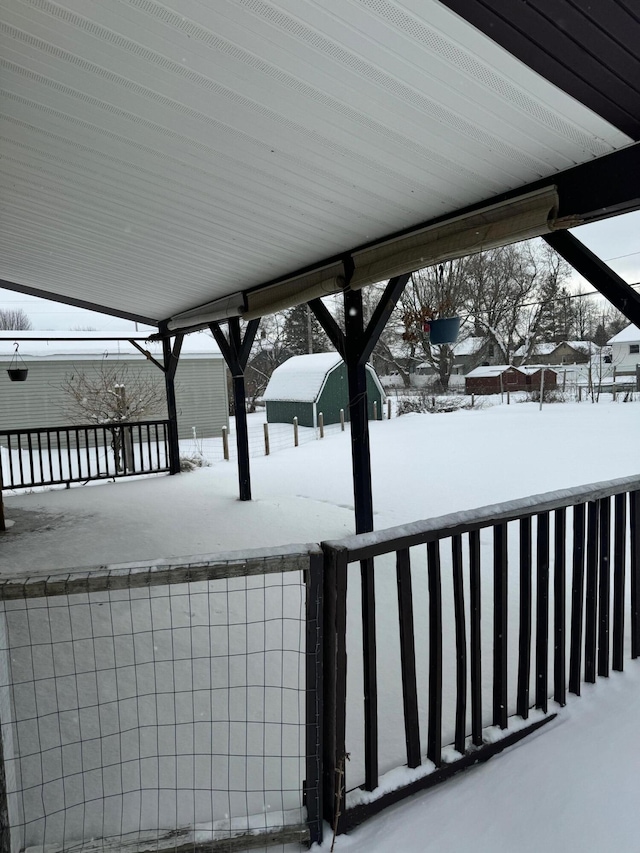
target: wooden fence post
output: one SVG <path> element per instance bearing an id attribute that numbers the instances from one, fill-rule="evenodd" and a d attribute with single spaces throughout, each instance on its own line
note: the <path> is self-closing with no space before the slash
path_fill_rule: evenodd
<path id="1" fill-rule="evenodd" d="M 321 439 L 324 437 L 324 423 L 323 414 L 321 411 L 318 415 L 318 419 L 319 435 Z"/>
<path id="2" fill-rule="evenodd" d="M 378 420 L 377 403 L 374 399 L 373 404 L 373 420 L 376 421 Z"/>
<path id="3" fill-rule="evenodd" d="M 297 416 L 293 418 L 294 440 L 294 447 L 298 447 L 298 420 Z"/>
<path id="4" fill-rule="evenodd" d="M 340 408 L 340 416 L 341 430 L 344 431 L 345 429 L 345 422 L 344 409 Z"/>
<path id="5" fill-rule="evenodd" d="M 269 456 L 270 452 L 269 431 L 267 422 L 263 423 L 264 433 L 265 455 Z"/>
<path id="6" fill-rule="evenodd" d="M 223 453 L 224 459 L 229 462 L 229 453 L 228 434 L 228 430 L 226 426 L 223 426 L 222 429 Z"/>
<path id="7" fill-rule="evenodd" d="M 542 410 L 544 390 L 544 368 L 542 368 L 540 372 L 541 372 L 540 387 L 540 399 L 539 410 Z"/>
<path id="8" fill-rule="evenodd" d="M 391 419 L 391 398 L 387 396 L 387 419 Z"/>

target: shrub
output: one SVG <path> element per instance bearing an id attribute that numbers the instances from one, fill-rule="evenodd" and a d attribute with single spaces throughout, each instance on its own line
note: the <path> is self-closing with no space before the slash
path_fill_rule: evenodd
<path id="1" fill-rule="evenodd" d="M 200 453 L 192 453 L 192 454 L 180 456 L 180 472 L 194 471 L 197 468 L 207 467 L 211 467 L 211 463 Z"/>

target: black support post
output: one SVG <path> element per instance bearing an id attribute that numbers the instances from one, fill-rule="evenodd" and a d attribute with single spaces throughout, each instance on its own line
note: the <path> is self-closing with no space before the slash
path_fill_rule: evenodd
<path id="1" fill-rule="evenodd" d="M 345 359 L 347 369 L 352 456 L 352 463 L 356 525 L 356 534 L 373 531 L 373 505 L 372 494 L 366 380 L 366 362 L 361 359 L 364 328 L 363 319 L 363 303 L 361 291 L 347 291 L 344 295 L 345 329 Z"/>
<path id="2" fill-rule="evenodd" d="M 251 320 L 248 324 L 243 338 L 238 317 L 233 317 L 228 320 L 229 332 L 228 341 L 218 322 L 211 323 L 210 328 L 232 375 L 232 385 L 236 426 L 236 439 L 238 458 L 239 499 L 243 501 L 251 500 L 250 469 L 244 371 L 259 324 L 259 319 Z"/>
<path id="3" fill-rule="evenodd" d="M 168 336 L 162 339 L 167 410 L 169 424 L 168 431 L 169 465 L 170 474 L 179 473 L 180 468 L 177 414 L 174 379 L 178 364 L 184 335 L 177 333 L 173 347 Z"/>
<path id="4" fill-rule="evenodd" d="M 251 500 L 251 490 L 247 417 L 244 373 L 242 366 L 239 372 L 233 371 L 232 380 L 238 459 L 239 497 L 241 501 Z M 232 350 L 237 359 L 241 346 L 241 336 L 238 318 L 232 318 L 229 323 L 229 335 Z"/>
<path id="5" fill-rule="evenodd" d="M 316 317 L 345 362 L 347 368 L 352 455 L 356 533 L 373 531 L 373 509 L 366 381 L 366 363 L 410 276 L 406 274 L 390 279 L 367 327 L 364 326 L 362 291 L 344 290 L 345 332 L 341 330 L 319 298 L 309 303 Z M 345 260 L 345 269 L 350 265 Z"/>

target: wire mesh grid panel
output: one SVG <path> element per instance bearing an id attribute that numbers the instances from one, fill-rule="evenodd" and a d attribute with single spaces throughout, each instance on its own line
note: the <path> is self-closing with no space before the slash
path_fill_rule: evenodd
<path id="1" fill-rule="evenodd" d="M 229 839 L 243 833 L 271 833 L 284 828 L 305 828 L 302 787 L 305 771 L 305 582 L 302 572 L 292 572 L 4 601 L 0 618 L 0 705 L 12 850 L 36 847 L 61 850 L 110 842 L 118 846 L 171 847 Z"/>

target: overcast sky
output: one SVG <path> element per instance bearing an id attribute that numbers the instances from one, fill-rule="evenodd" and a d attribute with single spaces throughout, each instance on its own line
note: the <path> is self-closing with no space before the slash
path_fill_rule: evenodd
<path id="1" fill-rule="evenodd" d="M 640 211 L 575 229 L 572 233 L 605 261 L 623 278 L 630 283 L 640 282 Z M 130 331 L 135 329 L 135 324 L 130 321 L 67 306 L 63 304 L 28 296 L 12 291 L 0 289 L 0 308 L 24 310 L 30 318 L 35 330 L 69 330 L 79 327 L 91 327 L 103 331 Z M 591 286 L 577 275 L 573 279 L 573 286 L 582 285 L 585 290 L 592 290 Z M 140 331 L 150 327 L 139 326 Z"/>

